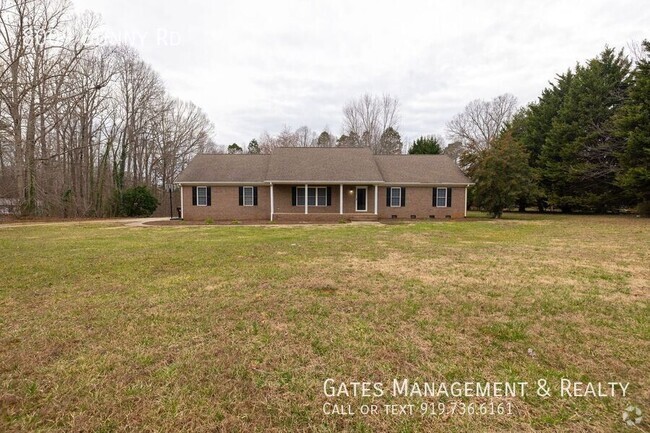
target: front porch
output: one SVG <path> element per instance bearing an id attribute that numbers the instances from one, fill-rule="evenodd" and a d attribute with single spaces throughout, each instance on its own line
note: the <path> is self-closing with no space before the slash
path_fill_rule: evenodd
<path id="1" fill-rule="evenodd" d="M 274 214 L 273 221 L 275 222 L 282 223 L 325 222 L 330 223 L 358 221 L 356 222 L 374 221 L 378 221 L 379 219 L 378 215 L 372 214 L 346 213 L 342 214 L 336 213 L 313 213 L 309 214 L 299 213 L 280 213 Z"/>
<path id="2" fill-rule="evenodd" d="M 271 220 L 281 222 L 334 222 L 342 220 L 347 221 L 378 221 L 378 185 L 352 184 L 319 184 L 274 184 L 270 185 Z"/>

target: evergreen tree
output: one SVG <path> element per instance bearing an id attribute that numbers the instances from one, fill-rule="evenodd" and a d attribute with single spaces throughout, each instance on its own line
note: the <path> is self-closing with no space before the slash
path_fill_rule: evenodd
<path id="1" fill-rule="evenodd" d="M 146 217 L 151 216 L 156 209 L 159 203 L 157 199 L 147 187 L 143 186 L 137 186 L 125 190 L 122 196 L 121 209 L 121 213 L 123 216 L 134 217 Z"/>
<path id="2" fill-rule="evenodd" d="M 317 146 L 320 147 L 331 147 L 331 145 L 332 139 L 330 135 L 327 131 L 323 131 L 318 137 L 317 142 Z"/>
<path id="3" fill-rule="evenodd" d="M 523 145 L 514 139 L 511 130 L 506 130 L 499 139 L 494 142 L 490 149 L 485 150 L 474 171 L 474 178 L 476 182 L 475 193 L 475 201 L 479 207 L 488 211 L 493 217 L 498 218 L 502 215 L 503 209 L 514 205 L 519 197 L 529 195 L 535 187 L 533 172 L 528 164 L 529 156 Z"/>
<path id="4" fill-rule="evenodd" d="M 382 134 L 380 140 L 380 144 L 379 149 L 376 150 L 376 153 L 381 154 L 400 154 L 403 146 L 400 135 L 396 130 L 389 126 Z"/>
<path id="5" fill-rule="evenodd" d="M 259 144 L 257 140 L 256 139 L 252 139 L 248 145 L 248 153 L 251 154 L 260 154 L 261 152 Z"/>
<path id="6" fill-rule="evenodd" d="M 239 154 L 243 153 L 243 149 L 237 144 L 235 143 L 230 144 L 227 149 L 228 154 Z"/>
<path id="7" fill-rule="evenodd" d="M 571 84 L 573 77 L 573 72 L 569 69 L 566 73 L 558 75 L 555 82 L 550 84 L 549 88 L 544 89 L 539 99 L 515 115 L 511 126 L 514 138 L 523 144 L 529 154 L 529 164 L 540 180 L 536 189 L 537 196 L 520 197 L 519 202 L 520 211 L 530 204 L 535 203 L 540 212 L 546 210 L 548 191 L 552 188 L 547 179 L 540 176 L 544 170 L 544 165 L 541 161 L 542 150 L 545 146 L 548 135 L 553 126 L 553 122 L 564 101 L 565 96 Z M 555 149 L 548 149 L 546 157 L 552 159 L 557 156 L 552 154 Z"/>
<path id="8" fill-rule="evenodd" d="M 432 135 L 427 136 L 422 136 L 415 140 L 410 147 L 408 151 L 409 154 L 441 154 L 441 144 L 438 138 Z"/>
<path id="9" fill-rule="evenodd" d="M 650 216 L 650 41 L 645 40 L 642 44 L 646 57 L 639 60 L 635 69 L 632 74 L 632 84 L 629 90 L 628 97 L 617 117 L 616 124 L 618 135 L 626 141 L 626 145 L 619 155 L 621 170 L 616 180 L 618 185 L 623 188 L 627 198 L 633 203 L 639 203 L 640 213 L 645 216 Z"/>
<path id="10" fill-rule="evenodd" d="M 337 147 L 361 147 L 361 142 L 360 138 L 357 133 L 351 131 L 350 135 L 343 134 L 337 141 Z"/>
<path id="11" fill-rule="evenodd" d="M 623 103 L 629 81 L 630 63 L 622 51 L 617 52 L 607 47 L 599 57 L 591 60 L 584 66 L 578 65 L 565 96 L 544 142 L 540 156 L 544 183 L 547 187 L 550 202 L 566 212 L 575 209 L 593 210 L 600 212 L 617 207 L 621 202 L 620 188 L 616 186 L 615 181 L 619 170 L 617 156 L 622 146 L 622 140 L 616 138 L 614 132 L 614 115 Z"/>

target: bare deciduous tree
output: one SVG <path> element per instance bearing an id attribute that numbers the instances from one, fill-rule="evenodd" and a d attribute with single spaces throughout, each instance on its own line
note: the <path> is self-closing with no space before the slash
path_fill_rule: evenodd
<path id="1" fill-rule="evenodd" d="M 93 14 L 73 15 L 68 0 L 0 0 L 0 195 L 20 201 L 23 213 L 59 214 L 63 216 L 86 215 L 106 215 L 111 197 L 127 186 L 143 184 L 159 189 L 168 186 L 191 156 L 209 146 L 213 126 L 198 107 L 169 98 L 157 74 L 129 47 L 100 47 L 91 43 L 99 19 Z"/>
<path id="2" fill-rule="evenodd" d="M 456 148 L 453 150 L 459 155 L 456 159 L 458 164 L 469 176 L 473 177 L 475 167 L 482 156 L 489 148 L 515 114 L 517 106 L 517 100 L 512 94 L 502 94 L 491 101 L 475 100 L 469 103 L 462 112 L 456 115 L 447 125 L 447 133 L 449 138 L 460 144 L 460 149 Z"/>
<path id="3" fill-rule="evenodd" d="M 370 147 L 375 154 L 391 153 L 392 149 L 382 149 L 381 135 L 389 128 L 398 131 L 399 115 L 399 100 L 389 95 L 384 95 L 380 97 L 365 94 L 358 98 L 350 101 L 343 108 L 344 121 L 343 119 L 343 134 L 348 137 L 351 136 L 356 136 L 360 137 L 360 145 Z"/>
<path id="4" fill-rule="evenodd" d="M 512 119 L 517 107 L 517 100 L 512 94 L 502 94 L 491 101 L 475 100 L 467 105 L 462 113 L 457 114 L 447 125 L 447 132 L 450 139 L 461 142 L 467 152 L 477 153 L 488 149 L 506 124 Z"/>
<path id="5" fill-rule="evenodd" d="M 316 139 L 317 141 L 316 133 L 307 126 L 302 126 L 295 131 L 296 139 L 298 147 L 311 147 L 316 146 Z"/>

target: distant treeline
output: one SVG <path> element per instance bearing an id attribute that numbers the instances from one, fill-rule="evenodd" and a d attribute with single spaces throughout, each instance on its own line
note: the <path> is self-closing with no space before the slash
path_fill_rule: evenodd
<path id="1" fill-rule="evenodd" d="M 213 127 L 206 115 L 195 104 L 178 100 L 168 95 L 158 74 L 129 47 L 103 45 L 97 32 L 98 18 L 92 14 L 73 15 L 68 0 L 2 0 L 0 4 L 0 186 L 1 210 L 27 215 L 72 216 L 107 216 L 121 213 L 124 192 L 131 186 L 146 185 L 160 197 L 191 157 L 209 146 Z"/>

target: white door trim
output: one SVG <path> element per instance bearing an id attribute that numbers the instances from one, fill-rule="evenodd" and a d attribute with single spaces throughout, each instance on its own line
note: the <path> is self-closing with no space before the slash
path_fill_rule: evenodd
<path id="1" fill-rule="evenodd" d="M 368 187 L 366 186 L 357 186 L 355 189 L 355 211 L 358 212 L 367 212 L 368 210 Z M 358 191 L 361 189 L 365 190 L 365 205 L 363 210 L 359 210 L 358 207 Z"/>

